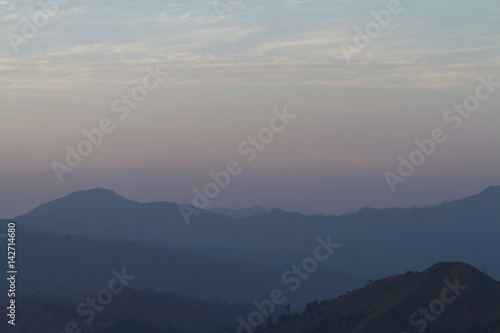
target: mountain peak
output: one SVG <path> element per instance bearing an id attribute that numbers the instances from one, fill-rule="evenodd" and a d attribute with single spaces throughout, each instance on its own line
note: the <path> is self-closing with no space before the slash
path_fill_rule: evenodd
<path id="1" fill-rule="evenodd" d="M 500 186 L 490 186 L 486 188 L 486 189 L 479 193 L 479 195 L 500 195 Z"/>
<path id="2" fill-rule="evenodd" d="M 61 201 L 76 204 L 82 203 L 87 204 L 105 204 L 109 205 L 130 203 L 134 203 L 136 202 L 121 196 L 111 189 L 97 188 L 86 190 L 82 190 L 71 193 L 66 196 L 57 200 Z"/>
<path id="3" fill-rule="evenodd" d="M 72 212 L 79 212 L 81 213 L 91 211 L 96 212 L 103 208 L 119 210 L 128 205 L 136 203 L 119 195 L 115 192 L 113 190 L 100 188 L 95 188 L 93 189 L 77 191 L 39 206 L 29 213 L 17 217 L 16 220 L 22 221 L 23 219 L 31 214 L 54 214 L 58 215 L 65 214 L 72 215 Z"/>
<path id="4" fill-rule="evenodd" d="M 74 192 L 70 193 L 68 196 L 91 196 L 110 197 L 120 196 L 117 193 L 110 189 L 100 188 L 95 188 L 86 190 L 81 190 Z"/>
<path id="5" fill-rule="evenodd" d="M 418 318 L 416 315 L 423 305 L 441 303 L 446 307 L 446 312 L 440 312 L 441 318 L 433 323 L 430 332 L 499 332 L 488 328 L 493 327 L 497 330 L 500 319 L 500 283 L 494 280 L 465 263 L 457 262 L 440 262 L 420 273 L 409 272 L 375 281 L 365 287 L 346 294 L 332 301 L 315 302 L 309 303 L 303 313 L 269 331 L 271 333 L 332 332 L 357 332 L 361 333 L 398 332 L 412 324 L 411 318 Z M 452 303 L 448 302 L 444 305 L 443 294 L 452 291 L 451 286 L 455 287 Z"/>
<path id="6" fill-rule="evenodd" d="M 474 271 L 477 269 L 472 266 L 466 263 L 462 262 L 438 262 L 431 267 L 426 270 L 426 271 L 433 272 L 439 271 L 444 272 L 467 272 Z"/>

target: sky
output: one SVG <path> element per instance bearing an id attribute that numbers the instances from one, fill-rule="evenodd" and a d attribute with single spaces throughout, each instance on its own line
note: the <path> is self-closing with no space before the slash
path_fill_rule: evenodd
<path id="1" fill-rule="evenodd" d="M 78 190 L 102 187 L 139 202 L 168 201 L 193 204 L 194 191 L 213 181 L 209 174 L 225 170 L 229 161 L 237 161 L 242 171 L 231 177 L 230 183 L 209 200 L 209 206 L 247 207 L 258 204 L 286 205 L 325 214 L 338 214 L 365 207 L 389 207 L 434 204 L 475 194 L 490 185 L 500 185 L 499 122 L 500 88 L 484 81 L 500 82 L 500 4 L 493 0 L 400 1 L 296 0 L 272 1 L 97 1 L 45 0 L 46 12 L 34 1 L 0 1 L 0 217 L 13 218 L 46 202 Z M 82 131 L 97 129 L 106 118 L 113 128 L 71 172 L 58 177 L 53 164 L 66 165 L 67 146 L 75 149 L 85 137 Z M 250 161 L 237 148 L 269 127 L 273 117 L 286 111 L 291 117 L 282 132 L 273 132 L 273 139 Z M 412 155 L 423 160 L 407 178 L 398 171 L 401 156 L 407 160 L 417 148 L 415 141 L 427 142 L 439 128 L 447 138 L 428 151 Z M 141 101 L 128 108 L 120 99 L 143 87 L 145 76 L 150 87 Z M 458 113 L 446 113 L 463 102 L 480 101 L 476 109 L 457 119 Z M 476 98 L 478 84 L 483 98 Z"/>

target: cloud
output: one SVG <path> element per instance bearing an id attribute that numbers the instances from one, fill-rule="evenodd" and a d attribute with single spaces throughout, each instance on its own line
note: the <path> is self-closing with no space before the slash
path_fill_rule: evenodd
<path id="1" fill-rule="evenodd" d="M 46 89 L 76 90 L 81 89 L 99 89 L 136 83 L 146 66 L 158 63 L 172 73 L 171 80 L 177 84 L 278 85 L 371 86 L 392 88 L 459 89 L 466 87 L 477 75 L 500 70 L 498 58 L 500 35 L 497 30 L 487 29 L 491 21 L 482 22 L 484 33 L 478 36 L 477 32 L 447 28 L 446 21 L 431 24 L 419 18 L 402 17 L 371 41 L 370 45 L 354 56 L 351 64 L 346 63 L 339 46 L 341 42 L 353 42 L 353 27 L 367 21 L 357 13 L 348 11 L 354 3 L 337 0 L 323 9 L 343 11 L 333 17 L 317 13 L 322 9 L 320 2 L 289 0 L 284 5 L 311 9 L 301 13 L 291 14 L 276 12 L 276 5 L 259 2 L 240 9 L 221 23 L 214 14 L 210 5 L 205 3 L 123 3 L 113 2 L 105 4 L 91 2 L 77 6 L 69 4 L 32 40 L 22 46 L 20 56 L 15 55 L 7 38 L 0 39 L 0 86 L 4 89 L 26 89 L 42 86 Z M 0 36 L 19 29 L 20 19 L 32 15 L 38 8 L 28 3 L 2 4 L 6 25 L 0 26 Z M 500 10 L 490 10 L 491 15 L 497 15 Z M 262 15 L 267 9 L 269 16 Z M 434 24 L 441 24 L 440 30 Z"/>

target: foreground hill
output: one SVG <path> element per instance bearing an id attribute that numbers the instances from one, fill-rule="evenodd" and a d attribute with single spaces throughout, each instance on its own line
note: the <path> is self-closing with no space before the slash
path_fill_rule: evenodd
<path id="1" fill-rule="evenodd" d="M 256 308 L 239 309 L 235 313 L 228 304 L 224 305 L 229 316 L 217 316 L 210 308 L 203 310 L 178 297 L 163 293 L 136 290 L 127 287 L 116 293 L 108 303 L 90 321 L 89 306 L 81 308 L 85 314 L 80 317 L 77 313 L 79 304 L 88 303 L 89 297 L 98 299 L 101 292 L 60 300 L 37 294 L 30 297 L 17 299 L 17 323 L 15 327 L 9 327 L 5 320 L 0 322 L 0 331 L 11 333 L 38 333 L 63 332 L 68 322 L 72 321 L 85 333 L 249 333 L 253 332 L 280 333 L 423 333 L 500 333 L 500 283 L 465 263 L 438 263 L 421 273 L 409 271 L 405 274 L 392 276 L 371 283 L 365 287 L 348 293 L 334 300 L 309 302 L 301 315 L 286 313 L 280 308 L 272 313 L 272 323 L 269 328 L 250 327 L 252 318 L 264 318 Z M 247 323 L 237 322 L 234 313 L 238 314 Z M 7 307 L 7 301 L 0 299 L 0 307 Z"/>
<path id="2" fill-rule="evenodd" d="M 500 283 L 466 264 L 460 263 L 439 263 L 421 273 L 406 272 L 407 274 L 394 276 L 376 281 L 363 288 L 347 294 L 331 302 L 323 303 L 310 303 L 302 315 L 283 324 L 265 331 L 271 333 L 393 333 L 405 332 L 450 333 L 500 333 Z"/>
<path id="3" fill-rule="evenodd" d="M 84 332 L 109 333 L 175 333 L 200 332 L 223 333 L 235 325 L 232 321 L 215 316 L 178 300 L 166 294 L 140 291 L 129 288 L 125 288 L 114 296 L 109 304 L 103 305 L 97 303 L 101 308 L 102 312 L 92 311 L 91 305 L 86 305 L 80 309 L 86 315 L 80 316 L 76 312 L 80 304 L 87 304 L 87 297 L 96 298 L 96 295 L 88 295 L 69 299 L 64 301 L 56 300 L 49 301 L 41 297 L 33 299 L 18 299 L 17 319 L 15 327 L 9 326 L 5 320 L 0 321 L 0 331 L 12 333 L 38 333 L 63 332 L 70 321 L 74 322 L 76 327 Z M 0 307 L 7 308 L 7 301 L 0 301 Z"/>

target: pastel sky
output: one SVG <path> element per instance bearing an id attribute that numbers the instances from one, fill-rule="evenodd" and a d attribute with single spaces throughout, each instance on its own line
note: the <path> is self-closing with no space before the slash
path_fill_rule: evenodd
<path id="1" fill-rule="evenodd" d="M 247 206 L 270 203 L 304 207 L 323 213 L 349 212 L 364 206 L 384 207 L 432 204 L 477 193 L 487 186 L 500 184 L 499 120 L 500 87 L 455 131 L 442 120 L 444 112 L 474 93 L 480 75 L 500 83 L 500 3 L 496 0 L 401 1 L 401 10 L 348 64 L 339 44 L 353 44 L 355 27 L 363 28 L 374 19 L 370 13 L 386 9 L 389 1 L 307 0 L 264 1 L 260 0 L 231 1 L 233 7 L 219 16 L 213 1 L 61 1 L 55 15 L 15 52 L 11 34 L 23 36 L 22 27 L 42 9 L 35 1 L 0 1 L 0 217 L 15 217 L 42 203 L 77 190 L 98 187 L 112 188 L 125 197 L 144 202 L 159 200 L 191 203 L 194 187 L 202 188 L 209 180 L 208 172 L 222 170 L 231 159 L 242 161 L 243 171 L 211 202 L 211 206 Z M 82 130 L 96 128 L 102 118 L 112 118 L 117 128 L 60 184 L 50 164 L 55 161 L 64 162 L 67 145 L 74 147 L 83 139 Z M 429 138 L 435 128 L 444 128 L 449 138 L 403 183 L 392 193 L 384 177 L 384 171 L 397 172 L 399 154 L 407 157 L 416 148 L 414 140 Z M 236 149 L 240 143 L 269 125 L 273 108 L 284 109 L 298 117 L 248 164 Z M 149 66 L 170 73 L 123 122 L 111 109 L 112 102 L 142 82 Z"/>

